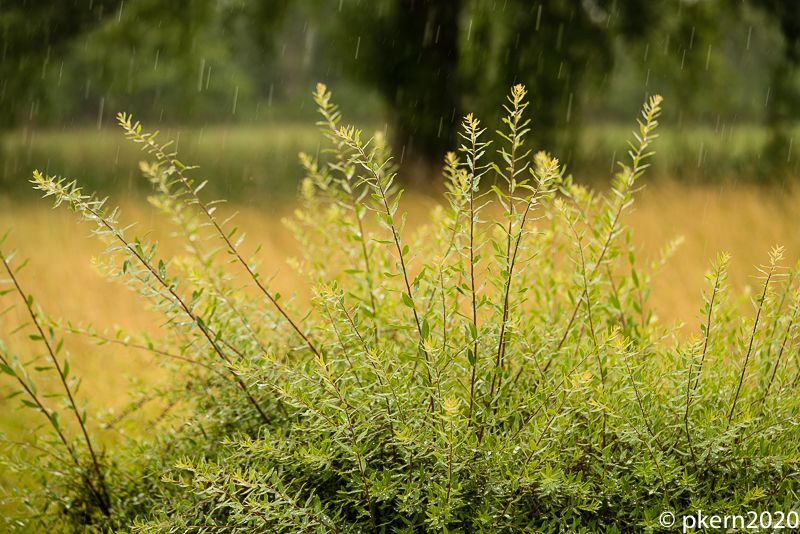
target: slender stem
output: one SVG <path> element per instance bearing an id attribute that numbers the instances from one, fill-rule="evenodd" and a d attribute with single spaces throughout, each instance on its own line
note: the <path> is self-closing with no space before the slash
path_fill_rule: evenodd
<path id="1" fill-rule="evenodd" d="M 692 369 L 694 354 L 693 348 L 690 357 L 691 359 L 690 363 L 686 390 L 686 404 L 683 417 L 684 428 L 689 448 L 693 463 L 697 466 L 697 461 L 691 437 L 689 425 L 689 413 L 692 396 Z"/>
<path id="2" fill-rule="evenodd" d="M 47 335 L 45 333 L 37 316 L 32 307 L 32 302 L 23 291 L 13 270 L 10 266 L 4 254 L 0 251 L 0 259 L 18 294 L 24 303 L 34 325 L 38 332 L 42 342 L 46 347 L 48 355 L 56 370 L 61 384 L 67 396 L 71 410 L 74 414 L 80 428 L 92 460 L 92 463 L 100 485 L 100 491 L 103 497 L 99 504 L 105 515 L 110 515 L 110 499 L 98 458 L 87 430 L 85 421 L 81 415 L 74 398 L 72 391 L 67 382 L 66 376 Z M 44 407 L 39 403 L 40 409 Z"/>
<path id="3" fill-rule="evenodd" d="M 243 267 L 262 293 L 304 341 L 315 355 L 319 357 L 320 352 L 308 336 L 291 317 L 283 306 L 279 304 L 276 298 L 263 284 L 260 277 L 243 257 L 236 246 L 231 241 L 228 235 L 222 229 L 217 219 L 206 203 L 200 199 L 197 189 L 193 187 L 189 180 L 185 175 L 184 171 L 186 167 L 171 155 L 167 154 L 150 136 L 145 137 L 138 133 L 129 123 L 120 121 L 121 125 L 125 128 L 129 136 L 136 138 L 146 145 L 151 153 L 155 154 L 159 161 L 170 163 L 175 169 L 175 174 L 200 210 L 209 221 L 230 252 Z"/>
<path id="4" fill-rule="evenodd" d="M 341 309 L 346 318 L 351 329 L 356 335 L 360 342 L 367 358 L 374 371 L 379 383 L 383 387 L 387 387 L 394 399 L 404 423 L 405 423 L 405 418 L 402 407 L 395 390 L 391 383 L 391 379 L 388 377 L 384 380 L 383 374 L 369 354 L 369 348 L 364 337 L 360 333 L 351 314 L 346 307 L 343 298 L 339 297 L 338 301 Z M 390 428 L 394 434 L 393 417 L 393 412 L 389 400 L 385 398 L 386 407 L 389 418 Z"/>
<path id="5" fill-rule="evenodd" d="M 652 427 L 647 413 L 644 406 L 643 400 L 629 363 L 625 355 L 625 363 L 631 383 L 633 387 L 638 406 L 646 427 L 649 433 L 662 452 L 665 450 L 657 436 Z"/>
<path id="6" fill-rule="evenodd" d="M 52 422 L 51 412 L 46 408 L 40 398 L 22 378 L 20 375 L 15 372 L 14 376 L 24 390 L 35 404 L 40 411 L 44 414 L 46 418 Z M 54 428 L 61 442 L 63 443 L 77 465 L 80 465 L 77 459 L 77 456 L 59 426 Z M 8 367 L 11 367 L 11 363 L 4 354 L 0 353 L 0 363 Z"/>
<path id="7" fill-rule="evenodd" d="M 711 297 L 709 300 L 704 332 L 704 338 L 700 361 L 698 365 L 696 377 L 693 385 L 692 382 L 694 367 L 694 356 L 692 355 L 689 366 L 688 372 L 686 394 L 686 403 L 683 417 L 684 429 L 693 462 L 696 466 L 697 462 L 691 437 L 689 421 L 690 408 L 694 393 L 698 386 L 707 351 L 711 333 L 713 313 L 717 295 L 719 291 L 722 277 L 722 267 L 721 265 L 716 268 L 716 272 Z"/>
<path id="8" fill-rule="evenodd" d="M 226 365 L 234 380 L 257 411 L 265 423 L 269 423 L 270 419 L 250 392 L 247 386 L 242 379 L 233 369 L 231 360 L 219 346 L 215 338 L 217 338 L 212 329 L 196 316 L 184 299 L 178 295 L 174 285 L 168 283 L 154 266 L 142 256 L 138 250 L 125 239 L 121 232 L 111 225 L 107 219 L 86 203 L 80 202 L 80 206 L 108 230 L 150 273 L 159 283 L 168 292 L 190 320 L 196 325 L 206 339 L 213 350 Z"/>
<path id="9" fill-rule="evenodd" d="M 227 380 L 229 378 L 212 366 L 197 360 L 177 354 L 142 344 L 113 338 L 96 333 L 72 327 L 68 327 L 64 330 L 70 334 L 85 336 L 96 340 L 101 344 L 109 343 L 133 349 L 139 350 L 160 356 L 181 361 L 206 368 L 221 377 Z"/>
<path id="10" fill-rule="evenodd" d="M 378 528 L 377 519 L 368 479 L 365 469 L 366 462 L 359 449 L 358 439 L 351 413 L 353 408 L 345 398 L 335 378 L 330 373 L 330 369 L 327 361 L 320 357 L 318 360 L 324 371 L 328 382 L 335 393 L 343 409 L 345 416 L 347 428 L 352 445 L 352 450 L 355 455 L 359 473 L 362 482 L 364 494 L 367 501 L 368 509 L 373 533 L 378 533 Z"/>
<path id="11" fill-rule="evenodd" d="M 477 148 L 478 140 L 477 125 L 470 123 L 470 150 L 471 154 L 470 163 L 472 167 L 469 178 L 469 199 L 468 203 L 469 215 L 469 261 L 472 325 L 473 329 L 472 334 L 473 338 L 470 384 L 468 418 L 468 425 L 472 425 L 475 393 L 476 375 L 479 359 L 479 343 L 477 309 L 477 295 L 475 273 L 475 255 L 474 232 L 476 215 L 475 206 L 476 180 L 478 171 L 477 164 Z"/>
<path id="12" fill-rule="evenodd" d="M 373 283 L 373 279 L 369 252 L 367 246 L 367 235 L 364 228 L 363 218 L 359 211 L 356 201 L 355 193 L 350 187 L 349 195 L 351 206 L 355 216 L 359 233 L 359 238 L 361 245 L 361 250 L 365 268 L 365 272 L 367 280 L 367 289 L 369 294 L 370 304 L 372 311 L 372 315 L 374 335 L 376 346 L 380 345 L 380 329 L 377 315 L 378 310 L 375 298 Z"/>
<path id="13" fill-rule="evenodd" d="M 315 100 L 318 105 L 318 110 L 325 120 L 319 124 L 327 129 L 327 136 L 336 146 L 336 153 L 338 161 L 338 168 L 344 177 L 349 204 L 355 216 L 361 245 L 361 250 L 364 263 L 370 302 L 373 318 L 374 335 L 377 346 L 380 342 L 380 329 L 377 315 L 378 310 L 375 298 L 371 264 L 369 252 L 367 246 L 367 234 L 364 228 L 362 213 L 359 209 L 357 196 L 352 182 L 353 172 L 346 170 L 343 147 L 347 144 L 338 137 L 337 126 L 340 115 L 335 105 L 330 102 L 330 93 L 325 91 L 323 87 L 319 87 L 315 95 Z"/>
<path id="14" fill-rule="evenodd" d="M 727 418 L 726 429 L 730 426 L 736 407 L 753 347 L 756 334 L 766 295 L 770 281 L 774 272 L 774 265 L 768 273 L 764 284 L 753 327 L 749 341 L 748 348 L 735 393 Z"/>
<path id="15" fill-rule="evenodd" d="M 722 271 L 718 269 L 716 275 L 711 297 L 707 313 L 703 347 L 700 361 L 694 383 L 691 389 L 692 393 L 697 389 L 707 352 L 709 341 L 711 335 L 712 321 L 712 317 L 717 295 L 720 289 Z M 687 392 L 687 412 L 688 410 L 688 405 L 691 401 Z M 692 369 L 691 363 L 690 366 L 689 378 L 691 382 Z"/>
<path id="16" fill-rule="evenodd" d="M 771 375 L 760 401 L 759 411 L 761 411 L 774 381 L 779 366 L 788 341 L 791 337 L 791 333 L 796 321 L 800 307 L 800 302 L 798 302 L 794 309 L 781 344 L 780 348 L 773 367 Z"/>
<path id="17" fill-rule="evenodd" d="M 610 284 L 612 292 L 617 301 L 621 303 L 620 295 L 614 281 L 614 278 L 609 265 L 606 263 L 606 271 Z M 627 323 L 624 312 L 620 309 L 619 317 L 621 325 L 624 331 L 627 331 Z"/>
<path id="18" fill-rule="evenodd" d="M 495 403 L 495 391 L 499 392 L 501 388 L 501 377 L 497 374 L 502 368 L 506 350 L 506 332 L 510 307 L 509 303 L 512 278 L 525 227 L 531 208 L 535 204 L 539 189 L 538 187 L 533 193 L 522 216 L 520 228 L 517 234 L 513 249 L 513 253 L 508 263 L 508 277 L 506 281 L 504 290 L 503 319 L 501 324 L 500 337 L 495 363 L 495 373 L 493 374 L 489 396 L 489 404 L 492 408 L 494 414 L 498 406 Z M 484 427 L 481 427 L 478 436 L 478 443 L 482 441 Z M 519 372 L 511 383 L 515 384 L 519 376 Z"/>
<path id="19" fill-rule="evenodd" d="M 643 111 L 646 123 L 642 124 L 642 135 L 637 137 L 639 144 L 636 152 L 632 153 L 632 167 L 628 169 L 627 176 L 623 185 L 624 191 L 614 190 L 618 197 L 610 224 L 599 255 L 591 271 L 589 278 L 594 278 L 603 263 L 606 255 L 610 249 L 611 244 L 617 234 L 617 228 L 623 211 L 629 203 L 627 199 L 638 175 L 643 172 L 646 167 L 643 162 L 648 155 L 645 151 L 649 145 L 652 138 L 652 132 L 657 125 L 656 119 L 660 111 L 659 105 L 661 101 L 661 97 L 653 97 Z M 555 351 L 560 350 L 566 341 L 574 323 L 582 299 L 578 298 L 575 302 L 571 316 Z"/>
<path id="20" fill-rule="evenodd" d="M 400 263 L 401 271 L 406 291 L 411 307 L 415 324 L 419 338 L 419 347 L 425 359 L 426 376 L 429 386 L 433 387 L 433 381 L 431 370 L 432 361 L 428 350 L 425 346 L 422 326 L 408 273 L 407 267 L 399 233 L 395 224 L 392 210 L 389 205 L 388 196 L 381 174 L 375 167 L 361 143 L 350 140 L 348 145 L 356 151 L 360 158 L 358 163 L 373 176 L 369 182 L 380 198 Z M 429 409 L 431 413 L 435 410 L 434 396 L 431 391 L 429 401 Z"/>

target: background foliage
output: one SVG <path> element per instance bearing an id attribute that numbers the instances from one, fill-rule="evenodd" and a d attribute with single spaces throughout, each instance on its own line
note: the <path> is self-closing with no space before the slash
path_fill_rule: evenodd
<path id="1" fill-rule="evenodd" d="M 111 340 L 89 328 L 85 335 L 147 350 L 175 367 L 175 381 L 155 394 L 186 411 L 160 420 L 152 433 L 98 454 L 88 431 L 87 416 L 72 398 L 79 382 L 70 374 L 68 356 L 61 354 L 63 326 L 50 320 L 19 284 L 12 256 L 2 256 L 9 288 L 29 314 L 28 328 L 45 353 L 32 361 L 1 347 L 0 369 L 16 381 L 24 406 L 42 414 L 51 430 L 30 446 L 39 454 L 9 456 L 7 463 L 39 480 L 38 491 L 17 490 L 21 514 L 5 518 L 8 527 L 57 531 L 215 531 L 221 527 L 277 532 L 559 531 L 608 532 L 657 529 L 660 512 L 787 510 L 797 501 L 797 317 L 800 301 L 796 270 L 784 266 L 782 246 L 773 248 L 762 268 L 751 316 L 741 316 L 726 283 L 728 257 L 720 256 L 710 269 L 700 331 L 686 339 L 659 324 L 648 302 L 652 277 L 675 249 L 672 242 L 654 264 L 642 264 L 624 222 L 656 140 L 661 96 L 647 99 L 629 153 L 605 195 L 574 184 L 552 156 L 529 149 L 526 91 L 520 84 L 511 90 L 500 130 L 493 137 L 472 113 L 463 118 L 460 151 L 446 155 L 443 172 L 448 203 L 433 210 L 428 225 L 406 233 L 395 166 L 382 133 L 371 137 L 344 123 L 325 86 L 319 85 L 314 95 L 328 149 L 318 158 L 303 154 L 302 206 L 287 223 L 303 247 L 295 265 L 314 290 L 309 312 L 274 291 L 242 249 L 243 238 L 232 221 L 217 215 L 217 202 L 204 200 L 204 185 L 171 147 L 124 113 L 117 118 L 127 137 L 152 158 L 141 169 L 155 191 L 150 200 L 184 238 L 185 254 L 162 258 L 158 245 L 119 223 L 119 210 L 67 180 L 35 172 L 33 185 L 58 206 L 67 205 L 108 246 L 101 265 L 106 274 L 122 281 L 163 316 L 164 329 L 142 337 L 120 334 Z M 59 377 L 61 394 L 39 394 L 38 384 L 48 375 Z"/>
<path id="2" fill-rule="evenodd" d="M 797 118 L 799 29 L 790 3 L 713 0 L 698 2 L 675 0 L 613 2 L 421 0 L 411 2 L 388 0 L 299 1 L 195 0 L 121 2 L 117 0 L 54 2 L 3 1 L 0 12 L 3 52 L 0 62 L 2 127 L 109 123 L 118 110 L 135 109 L 145 118 L 176 124 L 263 122 L 277 117 L 296 116 L 304 101 L 297 98 L 320 77 L 339 87 L 343 102 L 359 114 L 353 119 L 386 115 L 394 147 L 405 163 L 418 162 L 434 167 L 454 140 L 449 134 L 468 109 L 496 119 L 495 103 L 513 83 L 524 83 L 531 89 L 536 141 L 571 164 L 584 151 L 577 141 L 578 124 L 625 120 L 634 110 L 630 104 L 654 88 L 680 104 L 667 117 L 678 124 L 724 126 L 766 124 L 773 133 L 765 144 L 755 145 L 750 155 L 764 155 L 781 164 L 791 163 L 791 125 Z"/>

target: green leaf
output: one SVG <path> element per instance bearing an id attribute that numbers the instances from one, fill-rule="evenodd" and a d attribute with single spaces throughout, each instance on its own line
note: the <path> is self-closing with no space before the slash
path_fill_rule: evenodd
<path id="1" fill-rule="evenodd" d="M 413 300 L 410 295 L 406 293 L 402 293 L 402 301 L 406 306 L 410 308 L 414 308 L 414 304 Z"/>
<path id="2" fill-rule="evenodd" d="M 478 336 L 478 332 L 477 327 L 474 323 L 469 323 L 468 327 L 469 329 L 470 341 L 475 341 Z"/>
<path id="3" fill-rule="evenodd" d="M 16 376 L 16 374 L 14 370 L 9 366 L 3 363 L 0 363 L 0 371 L 11 376 Z"/>
<path id="4" fill-rule="evenodd" d="M 50 420 L 53 426 L 56 430 L 60 430 L 60 426 L 57 412 L 51 412 L 50 415 Z"/>
<path id="5" fill-rule="evenodd" d="M 428 338 L 430 334 L 430 326 L 426 317 L 422 322 L 421 329 L 421 335 L 423 339 L 428 339 Z"/>

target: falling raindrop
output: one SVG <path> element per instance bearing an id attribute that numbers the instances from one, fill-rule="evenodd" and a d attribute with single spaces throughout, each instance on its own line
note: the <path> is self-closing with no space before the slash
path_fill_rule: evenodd
<path id="1" fill-rule="evenodd" d="M 765 109 L 768 106 L 770 97 L 771 90 L 771 86 L 769 87 L 767 87 L 764 105 Z"/>
<path id="2" fill-rule="evenodd" d="M 235 88 L 233 100 L 232 110 L 232 114 L 236 114 L 239 92 L 239 88 L 238 84 Z"/>
<path id="3" fill-rule="evenodd" d="M 702 165 L 704 158 L 705 154 L 704 141 L 701 141 L 699 149 L 697 164 L 697 166 L 699 169 Z"/>
<path id="4" fill-rule="evenodd" d="M 197 91 L 200 92 L 202 91 L 205 71 L 206 60 L 205 58 L 201 58 L 200 68 L 197 86 Z"/>
<path id="5" fill-rule="evenodd" d="M 135 49 L 130 57 L 129 62 L 127 76 L 126 90 L 128 94 L 131 94 L 133 89 L 134 70 L 135 64 Z"/>
<path id="6" fill-rule="evenodd" d="M 752 26 L 749 26 L 748 31 L 746 43 L 746 50 L 749 50 L 750 48 L 752 33 Z"/>
<path id="7" fill-rule="evenodd" d="M 710 63 L 711 56 L 712 50 L 712 46 L 710 43 L 708 46 L 706 61 L 705 64 L 705 70 L 708 71 Z"/>
<path id="8" fill-rule="evenodd" d="M 42 65 L 41 78 L 43 81 L 45 78 L 47 69 L 50 59 L 51 48 L 48 46 L 45 58 Z"/>
<path id="9" fill-rule="evenodd" d="M 97 121 L 97 130 L 101 129 L 105 103 L 105 97 L 100 97 L 99 107 Z"/>
<path id="10" fill-rule="evenodd" d="M 541 22 L 542 10 L 542 4 L 540 3 L 537 10 L 537 13 L 535 25 L 535 31 L 539 32 Z"/>
<path id="11" fill-rule="evenodd" d="M 791 162 L 793 143 L 793 137 L 790 137 L 789 142 L 787 157 L 787 163 Z"/>
<path id="12" fill-rule="evenodd" d="M 571 91 L 568 98 L 568 101 L 566 113 L 566 122 L 569 123 L 571 118 L 572 107 L 573 99 L 573 94 Z"/>
<path id="13" fill-rule="evenodd" d="M 358 59 L 360 48 L 361 39 L 360 35 L 357 39 L 357 40 L 354 59 Z"/>
<path id="14" fill-rule="evenodd" d="M 564 25 L 565 24 L 561 23 L 558 28 L 556 40 L 556 50 L 561 50 L 563 42 L 564 32 Z"/>

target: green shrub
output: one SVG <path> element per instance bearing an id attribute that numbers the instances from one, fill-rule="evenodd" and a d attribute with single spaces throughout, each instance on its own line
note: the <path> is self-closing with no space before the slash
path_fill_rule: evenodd
<path id="1" fill-rule="evenodd" d="M 131 235 L 105 201 L 84 194 L 75 183 L 34 173 L 34 187 L 77 212 L 108 245 L 105 267 L 164 315 L 164 329 L 127 342 L 162 356 L 174 369 L 174 387 L 156 393 L 185 409 L 140 437 L 101 454 L 93 452 L 84 414 L 70 399 L 75 386 L 60 350 L 59 331 L 18 287 L 12 287 L 24 300 L 55 370 L 62 378 L 66 409 L 37 393 L 28 366 L 2 348 L 2 370 L 19 383 L 25 403 L 46 414 L 54 433 L 36 445 L 46 452 L 12 461 L 16 467 L 27 461 L 40 489 L 25 496 L 10 526 L 47 531 L 215 532 L 221 529 L 261 532 L 623 532 L 656 529 L 661 511 L 739 513 L 749 510 L 787 510 L 798 498 L 797 316 L 800 293 L 794 272 L 781 266 L 782 249 L 773 249 L 753 302 L 755 315 L 743 318 L 725 286 L 727 257 L 721 255 L 712 268 L 698 332 L 689 338 L 660 324 L 648 304 L 650 279 L 673 249 L 651 264 L 638 257 L 624 220 L 650 156 L 661 103 L 657 95 L 646 102 L 628 156 L 607 193 L 595 193 L 573 183 L 553 157 L 527 149 L 526 92 L 522 86 L 513 87 L 494 144 L 479 121 L 470 115 L 463 120 L 461 150 L 445 157 L 446 204 L 434 209 L 426 225 L 406 230 L 394 163 L 380 134 L 369 139 L 343 122 L 323 85 L 314 94 L 329 147 L 319 158 L 300 155 L 307 174 L 301 189 L 301 207 L 287 224 L 302 244 L 303 256 L 292 262 L 314 288 L 310 306 L 274 294 L 254 259 L 242 252 L 242 235 L 203 198 L 196 171 L 125 114 L 118 117 L 126 135 L 154 160 L 141 166 L 155 190 L 152 200 L 185 239 L 186 253 L 160 260 L 156 244 Z M 55 414 L 69 409 L 79 425 L 62 425 Z M 13 282 L 15 270 L 3 259 Z"/>

